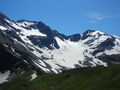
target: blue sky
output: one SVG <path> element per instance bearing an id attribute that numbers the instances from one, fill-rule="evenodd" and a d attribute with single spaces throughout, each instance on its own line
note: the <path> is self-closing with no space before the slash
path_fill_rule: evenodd
<path id="1" fill-rule="evenodd" d="M 45 23 L 45 24 L 49 26 L 53 29 L 58 30 L 58 31 L 67 35 L 69 35 L 77 33 L 82 33 L 87 30 L 90 29 L 101 30 L 108 33 L 109 34 L 120 36 L 120 0 L 0 0 L 0 11 L 4 13 L 9 17 L 14 20 L 26 19 L 29 20 L 36 21 L 41 21 Z"/>

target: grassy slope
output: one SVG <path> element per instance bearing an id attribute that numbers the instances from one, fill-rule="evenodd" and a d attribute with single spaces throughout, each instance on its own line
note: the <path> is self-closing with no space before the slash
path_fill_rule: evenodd
<path id="1" fill-rule="evenodd" d="M 7 83 L 0 85 L 0 90 L 120 90 L 120 65 L 115 65 L 117 66 L 107 67 L 108 68 L 103 67 L 85 68 L 79 69 L 75 69 L 63 72 L 63 73 L 57 75 L 53 74 L 44 74 L 40 75 L 35 79 L 33 81 L 29 81 L 30 72 L 29 71 L 19 76 L 13 80 Z"/>

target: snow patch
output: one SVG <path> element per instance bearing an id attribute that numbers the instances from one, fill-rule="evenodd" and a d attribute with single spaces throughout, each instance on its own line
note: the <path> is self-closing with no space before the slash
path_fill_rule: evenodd
<path id="1" fill-rule="evenodd" d="M 6 30 L 6 28 L 2 26 L 0 26 L 1 31 L 2 30 Z"/>
<path id="2" fill-rule="evenodd" d="M 31 76 L 31 80 L 30 81 L 34 80 L 37 76 L 37 74 L 35 70 L 34 72 Z"/>
<path id="3" fill-rule="evenodd" d="M 9 77 L 10 73 L 10 71 L 6 71 L 5 73 L 0 73 L 0 84 L 8 81 L 7 78 Z"/>
<path id="4" fill-rule="evenodd" d="M 33 35 L 46 37 L 46 35 L 42 33 L 37 29 L 25 30 L 27 29 L 23 29 L 22 28 L 21 33 L 27 36 L 29 36 Z"/>

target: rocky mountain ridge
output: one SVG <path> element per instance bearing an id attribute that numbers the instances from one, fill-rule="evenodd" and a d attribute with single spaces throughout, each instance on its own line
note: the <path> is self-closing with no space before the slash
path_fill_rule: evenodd
<path id="1" fill-rule="evenodd" d="M 101 31 L 95 30 L 88 30 L 82 34 L 76 34 L 69 36 L 62 34 L 55 30 L 53 30 L 48 26 L 41 22 L 32 21 L 24 20 L 15 21 L 10 19 L 5 15 L 1 13 L 0 14 L 0 51 L 1 49 L 0 56 L 0 71 L 3 72 L 10 71 L 10 73 L 17 71 L 19 71 L 19 73 L 23 72 L 25 68 L 30 67 L 34 67 L 34 70 L 38 70 L 43 71 L 47 73 L 59 73 L 65 70 L 81 67 L 94 67 L 100 65 L 104 66 L 108 66 L 120 63 L 120 38 L 113 36 Z"/>

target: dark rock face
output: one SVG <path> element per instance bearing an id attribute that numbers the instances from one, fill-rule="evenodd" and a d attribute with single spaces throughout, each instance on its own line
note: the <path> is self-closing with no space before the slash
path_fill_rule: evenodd
<path id="1" fill-rule="evenodd" d="M 55 35 L 54 31 L 49 28 L 48 26 L 45 26 L 45 25 L 40 23 L 38 24 L 39 26 L 36 27 L 39 28 L 40 32 L 46 35 L 45 37 L 44 36 L 34 36 L 34 35 L 28 36 L 28 39 L 31 40 L 31 41 L 35 45 L 39 46 L 41 49 L 42 47 L 46 47 L 50 49 L 53 49 L 53 47 L 52 46 L 53 46 L 58 49 L 59 48 L 59 45 L 57 43 L 54 37 L 58 35 Z M 40 26 L 41 24 L 42 26 Z M 51 46 L 51 45 L 53 45 Z"/>
<path id="2" fill-rule="evenodd" d="M 103 61 L 108 63 L 108 65 L 119 64 L 120 64 L 120 54 L 109 55 L 103 54 L 103 55 L 98 57 L 99 59 Z"/>
<path id="3" fill-rule="evenodd" d="M 89 37 L 90 37 L 92 36 L 88 33 L 95 32 L 95 30 L 87 30 L 87 31 L 83 33 L 82 40 L 84 40 Z"/>
<path id="4" fill-rule="evenodd" d="M 41 31 L 46 28 L 48 27 L 43 23 L 41 22 L 37 22 L 36 24 L 36 28 L 37 28 Z M 50 28 L 49 27 L 49 29 L 50 29 Z"/>
<path id="5" fill-rule="evenodd" d="M 6 36 L 11 37 L 9 38 L 13 38 L 23 43 L 24 43 L 22 40 L 17 34 L 15 30 L 7 30 L 5 31 L 4 32 L 4 33 L 0 31 L 0 33 L 5 35 Z"/>
<path id="6" fill-rule="evenodd" d="M 100 52 L 102 52 L 106 50 L 104 49 L 109 50 L 111 50 L 115 45 L 114 41 L 115 43 L 115 39 L 116 38 L 113 37 L 109 38 L 97 46 L 97 49 L 91 54 L 95 55 Z"/>
<path id="7" fill-rule="evenodd" d="M 68 38 L 69 37 L 63 34 L 61 34 L 57 31 L 55 30 L 51 31 L 53 32 L 53 36 L 55 37 L 59 37 L 60 39 L 64 41 L 66 39 L 67 41 Z"/>
<path id="8" fill-rule="evenodd" d="M 115 38 L 114 37 L 110 37 L 112 38 L 109 38 L 100 44 L 99 43 L 98 48 L 102 48 L 102 47 L 109 50 L 113 48 L 112 47 L 116 46 L 115 45 L 114 40 L 115 42 Z"/>
<path id="9" fill-rule="evenodd" d="M 35 36 L 28 36 L 29 40 L 31 40 L 32 43 L 37 46 L 41 48 L 46 47 L 50 49 L 52 49 L 54 48 L 50 45 L 52 45 L 57 48 L 59 48 L 59 47 L 55 39 L 51 37 L 47 37 Z"/>
<path id="10" fill-rule="evenodd" d="M 0 44 L 0 52 L 1 50 L 0 55 L 0 72 L 3 71 L 9 70 L 14 71 L 18 69 L 18 68 L 20 69 L 18 70 L 23 69 L 27 67 L 27 64 L 24 63 L 23 60 L 14 56 L 5 49 L 3 45 Z M 19 72 L 20 71 L 18 71 L 18 72 Z"/>
<path id="11" fill-rule="evenodd" d="M 69 36 L 70 41 L 72 41 L 76 42 L 80 40 L 81 39 L 81 35 L 80 34 L 77 34 Z"/>

